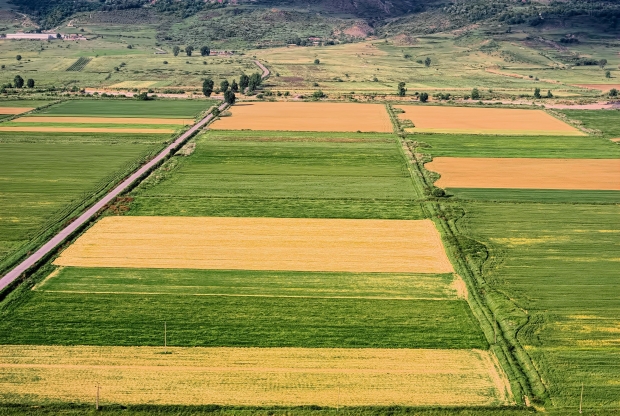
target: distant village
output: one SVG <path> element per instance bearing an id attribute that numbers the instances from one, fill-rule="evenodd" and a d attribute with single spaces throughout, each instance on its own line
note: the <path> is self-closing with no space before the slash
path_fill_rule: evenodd
<path id="1" fill-rule="evenodd" d="M 65 35 L 58 33 L 31 33 L 17 32 L 19 33 L 6 34 L 0 35 L 0 39 L 15 40 L 39 40 L 43 41 L 56 40 L 69 40 L 73 41 L 82 40 L 87 40 L 87 38 L 82 35 L 78 34 L 65 34 Z"/>

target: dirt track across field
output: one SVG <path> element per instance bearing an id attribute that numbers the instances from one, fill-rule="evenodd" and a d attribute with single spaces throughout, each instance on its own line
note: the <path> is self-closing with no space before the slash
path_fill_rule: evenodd
<path id="1" fill-rule="evenodd" d="M 86 124 L 121 124 L 164 125 L 188 125 L 194 123 L 194 119 L 172 119 L 150 118 L 143 118 L 95 117 L 52 117 L 34 116 L 32 117 L 21 117 L 11 121 L 13 122 L 24 123 L 63 123 Z"/>
<path id="2" fill-rule="evenodd" d="M 454 271 L 444 250 L 439 234 L 431 220 L 358 220 L 193 217 L 104 217 L 56 259 L 55 264 L 65 266 L 98 267 L 221 269 L 313 271 L 445 273 Z"/>
<path id="3" fill-rule="evenodd" d="M 201 348 L 50 346 L 4 346 L 0 351 L 0 400 L 23 398 L 32 401 L 92 402 L 95 384 L 100 382 L 102 403 L 195 405 L 208 404 L 261 406 L 314 404 L 324 406 L 383 405 L 440 406 L 477 406 L 510 404 L 509 384 L 490 352 L 477 350 L 406 349 L 317 349 L 295 348 Z"/>
<path id="4" fill-rule="evenodd" d="M 451 133 L 470 134 L 491 134 L 514 135 L 524 134 L 535 135 L 585 135 L 583 132 L 555 118 L 541 110 L 510 109 L 494 108 L 454 107 L 411 105 L 394 106 L 406 112 L 398 114 L 399 119 L 410 120 L 414 123 L 415 128 L 406 130 L 414 132 Z"/>
<path id="5" fill-rule="evenodd" d="M 588 190 L 620 190 L 620 159 L 562 159 L 524 158 L 461 158 L 439 157 L 425 165 L 426 169 L 440 173 L 441 177 L 435 184 L 443 188 L 494 188 L 539 189 Z"/>
<path id="6" fill-rule="evenodd" d="M 172 129 L 160 128 L 156 129 L 144 128 L 91 128 L 69 127 L 31 127 L 25 126 L 23 127 L 0 127 L 0 132 L 35 132 L 58 133 L 119 133 L 142 134 L 170 134 L 175 132 L 176 130 Z"/>
<path id="7" fill-rule="evenodd" d="M 376 104 L 289 102 L 257 102 L 255 103 L 242 103 L 231 107 L 232 116 L 222 118 L 214 123 L 212 127 L 213 130 L 231 130 L 290 131 L 343 132 L 392 132 L 393 128 L 388 114 L 384 105 Z"/>

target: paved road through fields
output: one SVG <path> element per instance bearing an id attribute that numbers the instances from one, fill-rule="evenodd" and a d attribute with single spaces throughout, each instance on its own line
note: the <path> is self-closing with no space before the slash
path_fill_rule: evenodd
<path id="1" fill-rule="evenodd" d="M 0 292 L 18 278 L 23 273 L 36 264 L 59 245 L 69 237 L 79 228 L 91 219 L 95 214 L 128 188 L 143 175 L 168 156 L 170 152 L 178 149 L 190 136 L 203 127 L 213 119 L 213 115 L 209 114 L 168 146 L 153 159 L 141 167 L 97 202 L 69 225 L 63 229 L 34 253 L 0 279 Z M 224 103 L 219 108 L 220 111 L 226 110 L 228 104 Z"/>

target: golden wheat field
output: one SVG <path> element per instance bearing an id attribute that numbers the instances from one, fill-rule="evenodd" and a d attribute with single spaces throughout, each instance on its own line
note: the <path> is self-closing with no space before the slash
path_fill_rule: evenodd
<path id="1" fill-rule="evenodd" d="M 475 406 L 509 404 L 512 400 L 508 382 L 493 356 L 488 351 L 472 350 L 407 349 L 315 349 L 293 348 L 203 348 L 48 346 L 3 346 L 0 350 L 0 398 L 39 403 L 43 401 L 94 402 L 97 382 L 101 387 L 101 403 L 137 404 L 141 403 L 162 404 L 284 405 L 312 404 L 326 406 L 381 405 L 408 405 Z"/>
<path id="2" fill-rule="evenodd" d="M 61 117 L 33 116 L 31 117 L 21 117 L 11 121 L 13 122 L 24 123 L 60 123 L 83 124 L 117 124 L 170 125 L 186 125 L 195 123 L 193 119 L 172 119 L 150 118 L 131 118 L 109 117 Z"/>
<path id="3" fill-rule="evenodd" d="M 29 111 L 34 110 L 34 108 L 16 107 L 0 107 L 0 114 L 7 115 L 16 115 L 24 113 Z"/>
<path id="4" fill-rule="evenodd" d="M 236 104 L 231 108 L 232 116 L 219 119 L 211 127 L 215 130 L 236 130 L 291 131 L 344 132 L 392 132 L 393 128 L 388 114 L 384 105 L 378 104 L 332 103 L 290 102 L 261 102 Z"/>
<path id="5" fill-rule="evenodd" d="M 540 189 L 589 190 L 620 190 L 620 159 L 562 159 L 522 158 L 461 158 L 439 157 L 424 166 L 428 169 L 441 174 L 441 178 L 436 182 L 437 186 L 445 188 L 495 188 Z"/>
<path id="6" fill-rule="evenodd" d="M 366 220 L 188 217 L 106 217 L 93 226 L 60 256 L 54 263 L 63 266 L 102 267 L 220 269 L 311 271 L 446 273 L 454 271 L 444 250 L 438 231 L 430 220 Z"/>
<path id="7" fill-rule="evenodd" d="M 542 110 L 505 109 L 499 108 L 452 107 L 436 106 L 408 105 L 400 105 L 394 107 L 405 112 L 398 114 L 399 119 L 412 121 L 416 127 L 407 130 L 413 132 L 478 134 L 527 135 L 561 135 L 565 136 L 586 135 L 583 132 L 555 118 Z"/>

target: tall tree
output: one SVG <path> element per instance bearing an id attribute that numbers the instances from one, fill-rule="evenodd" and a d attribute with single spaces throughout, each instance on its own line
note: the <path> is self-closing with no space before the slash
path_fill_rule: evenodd
<path id="1" fill-rule="evenodd" d="M 28 88 L 34 88 L 35 84 L 35 83 L 34 79 L 31 78 L 27 80 L 26 84 Z"/>
<path id="2" fill-rule="evenodd" d="M 178 46 L 174 46 L 173 49 L 173 54 L 175 57 L 179 55 L 180 51 L 180 47 Z"/>
<path id="3" fill-rule="evenodd" d="M 534 92 L 534 96 L 536 99 L 540 99 L 541 97 L 541 92 L 540 88 L 535 88 Z"/>
<path id="4" fill-rule="evenodd" d="M 208 78 L 204 80 L 203 85 L 203 93 L 206 97 L 210 97 L 213 92 L 214 83 L 212 79 Z"/>
<path id="5" fill-rule="evenodd" d="M 402 97 L 406 95 L 406 91 L 407 91 L 405 87 L 406 86 L 405 82 L 400 82 L 398 85 L 398 91 L 397 89 L 398 96 L 400 96 Z"/>
<path id="6" fill-rule="evenodd" d="M 220 89 L 222 92 L 226 92 L 229 89 L 230 85 L 228 81 L 229 80 L 223 80 L 220 85 Z"/>
<path id="7" fill-rule="evenodd" d="M 209 56 L 211 51 L 210 52 L 210 48 L 207 46 L 202 46 L 200 50 L 201 56 Z"/>
<path id="8" fill-rule="evenodd" d="M 232 92 L 236 92 L 235 93 L 239 91 L 239 86 L 236 81 L 237 80 L 233 80 L 230 87 Z"/>
<path id="9" fill-rule="evenodd" d="M 190 44 L 190 46 L 186 46 L 185 51 L 188 57 L 191 57 L 194 49 Z"/>
<path id="10" fill-rule="evenodd" d="M 427 57 L 424 62 L 425 66 L 428 67 L 431 65 L 431 58 L 429 57 Z"/>
<path id="11" fill-rule="evenodd" d="M 15 88 L 22 88 L 24 85 L 24 80 L 20 75 L 16 75 L 14 79 L 14 84 Z"/>
<path id="12" fill-rule="evenodd" d="M 419 98 L 420 102 L 427 102 L 428 100 L 428 93 L 427 93 L 424 92 L 420 94 Z"/>
<path id="13" fill-rule="evenodd" d="M 598 60 L 598 63 L 601 69 L 602 69 L 606 66 L 608 62 L 607 59 L 603 59 L 605 58 Z"/>
<path id="14" fill-rule="evenodd" d="M 478 89 L 477 88 L 473 88 L 471 95 L 471 98 L 475 100 L 479 100 L 480 98 L 480 94 Z"/>
<path id="15" fill-rule="evenodd" d="M 228 104 L 232 105 L 234 104 L 236 100 L 236 96 L 235 95 L 231 90 L 227 90 L 224 94 L 224 99 Z"/>

